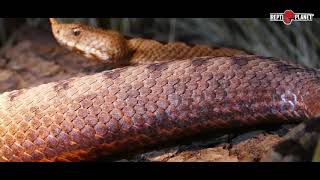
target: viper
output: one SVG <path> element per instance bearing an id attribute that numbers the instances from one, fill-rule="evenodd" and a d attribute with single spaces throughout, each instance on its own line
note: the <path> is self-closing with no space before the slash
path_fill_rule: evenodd
<path id="1" fill-rule="evenodd" d="M 234 131 L 247 127 L 297 122 L 314 117 L 319 111 L 320 74 L 318 70 L 274 58 L 252 55 L 240 50 L 187 44 L 180 42 L 166 43 L 147 39 L 126 37 L 117 32 L 91 27 L 81 24 L 64 24 L 51 17 L 52 32 L 56 40 L 63 46 L 94 60 L 105 62 L 116 68 L 98 73 L 45 84 L 38 86 L 6 92 L 0 95 L 0 161 L 83 161 L 96 160 L 102 157 L 110 157 L 120 152 L 131 152 L 149 146 L 163 144 L 170 141 L 194 136 L 201 133 L 213 133 L 228 129 Z"/>

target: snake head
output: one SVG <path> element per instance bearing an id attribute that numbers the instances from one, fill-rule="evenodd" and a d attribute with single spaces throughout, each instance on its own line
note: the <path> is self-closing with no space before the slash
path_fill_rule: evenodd
<path id="1" fill-rule="evenodd" d="M 126 60 L 129 55 L 129 50 L 126 39 L 119 33 L 114 31 L 108 31 L 78 23 L 60 23 L 54 18 L 50 18 L 51 25 L 53 34 L 58 43 L 63 46 L 71 50 L 81 54 L 88 58 L 114 64 L 120 63 L 122 61 Z"/>

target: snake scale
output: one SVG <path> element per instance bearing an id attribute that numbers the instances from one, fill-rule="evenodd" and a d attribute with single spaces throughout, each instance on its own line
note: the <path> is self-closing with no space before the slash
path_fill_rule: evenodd
<path id="1" fill-rule="evenodd" d="M 205 132 L 213 132 L 226 129 L 238 130 L 238 128 L 266 124 L 277 124 L 289 122 L 299 122 L 304 119 L 313 117 L 318 113 L 320 106 L 319 101 L 320 74 L 318 70 L 305 67 L 285 61 L 267 57 L 248 55 L 242 51 L 224 48 L 212 48 L 198 45 L 192 46 L 182 43 L 172 43 L 164 44 L 156 41 L 137 38 L 128 39 L 116 32 L 103 30 L 79 24 L 60 24 L 54 19 L 50 19 L 54 36 L 60 44 L 91 58 L 103 61 L 107 63 L 120 65 L 131 64 L 131 66 L 126 66 L 103 72 L 40 85 L 40 86 L 6 92 L 0 95 L 0 161 L 69 161 L 96 160 L 102 157 L 112 156 L 118 152 L 128 152 L 143 148 L 148 145 L 155 145 Z"/>

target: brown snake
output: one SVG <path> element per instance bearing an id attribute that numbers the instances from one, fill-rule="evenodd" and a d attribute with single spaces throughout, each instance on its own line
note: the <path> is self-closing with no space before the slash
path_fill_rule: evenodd
<path id="1" fill-rule="evenodd" d="M 288 62 L 265 57 L 249 55 L 235 55 L 244 53 L 237 50 L 217 51 L 204 46 L 191 46 L 181 43 L 176 43 L 165 45 L 152 40 L 134 39 L 127 40 L 118 33 L 111 31 L 104 31 L 77 24 L 59 24 L 51 18 L 53 34 L 58 41 L 63 45 L 81 52 L 91 57 L 115 64 L 122 64 L 144 62 L 148 60 L 155 61 L 175 59 L 177 61 L 168 61 L 157 63 L 129 66 L 94 74 L 46 84 L 34 87 L 7 92 L 0 95 L 0 161 L 68 161 L 95 160 L 100 157 L 111 156 L 118 152 L 129 152 L 143 147 L 147 145 L 154 145 L 205 132 L 227 129 L 232 129 L 263 124 L 277 124 L 289 122 L 298 122 L 314 116 L 318 113 L 320 107 L 319 100 L 320 75 L 319 71 Z"/>

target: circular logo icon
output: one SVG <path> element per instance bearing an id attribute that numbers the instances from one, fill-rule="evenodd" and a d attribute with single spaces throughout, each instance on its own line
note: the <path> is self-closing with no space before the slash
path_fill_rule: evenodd
<path id="1" fill-rule="evenodd" d="M 295 17 L 295 13 L 291 10 L 286 10 L 283 15 L 283 21 L 285 25 L 290 25 L 294 19 Z"/>

